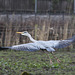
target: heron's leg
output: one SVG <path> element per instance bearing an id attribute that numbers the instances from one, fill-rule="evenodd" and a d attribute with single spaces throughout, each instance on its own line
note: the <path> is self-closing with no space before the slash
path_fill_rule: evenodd
<path id="1" fill-rule="evenodd" d="M 59 64 L 61 62 L 54 54 L 52 51 L 51 53 L 53 56 L 57 61 Z"/>
<path id="2" fill-rule="evenodd" d="M 50 54 L 47 54 L 51 65 L 52 63 L 53 65 L 53 63 L 49 55 Z"/>
<path id="3" fill-rule="evenodd" d="M 50 57 L 46 51 L 45 52 L 49 59 L 51 66 L 53 63 Z"/>

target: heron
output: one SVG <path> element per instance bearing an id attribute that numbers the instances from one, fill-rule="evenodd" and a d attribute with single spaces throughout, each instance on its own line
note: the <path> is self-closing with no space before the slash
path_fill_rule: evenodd
<path id="1" fill-rule="evenodd" d="M 46 50 L 48 52 L 54 52 L 56 48 L 57 49 L 58 49 L 66 47 L 72 44 L 73 43 L 75 43 L 75 35 L 71 38 L 64 40 L 53 40 L 45 41 L 39 40 L 39 41 L 32 38 L 30 34 L 26 31 L 22 31 L 24 32 L 16 32 L 19 33 L 22 35 L 26 35 L 25 36 L 29 37 L 32 42 L 33 43 L 28 43 L 24 44 L 16 45 L 9 47 L 0 47 L 0 50 L 4 50 L 8 49 L 15 50 L 27 51 L 31 51 L 31 52 L 33 51 L 44 50 L 42 51 Z M 56 58 L 59 63 L 60 61 L 61 60 L 57 59 L 57 57 L 53 56 Z M 52 61 L 50 58 L 50 62 L 52 65 Z"/>
<path id="2" fill-rule="evenodd" d="M 66 40 L 49 40 L 49 41 L 36 40 L 32 38 L 32 36 L 28 33 L 28 31 L 23 31 L 23 32 L 15 32 L 24 36 L 26 36 L 29 37 L 30 41 L 32 41 L 34 44 L 35 42 L 38 43 L 39 45 L 41 46 L 41 45 L 45 47 L 44 49 L 40 49 L 46 53 L 45 51 L 47 51 L 47 52 L 51 52 L 52 55 L 53 55 L 53 57 L 57 59 L 57 62 L 60 62 L 60 60 L 56 56 L 55 57 L 53 53 L 55 51 L 55 49 L 63 48 L 68 46 L 75 42 L 75 35 L 71 38 Z M 50 62 L 52 63 L 52 60 L 50 59 Z M 48 54 L 48 57 L 50 58 Z M 72 39 L 74 39 L 72 40 Z M 40 45 L 40 44 L 42 44 Z M 45 49 L 46 48 L 46 49 Z M 44 49 L 45 49 L 45 50 Z"/>

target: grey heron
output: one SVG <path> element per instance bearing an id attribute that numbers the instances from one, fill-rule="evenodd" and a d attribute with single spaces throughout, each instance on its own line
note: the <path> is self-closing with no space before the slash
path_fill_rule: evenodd
<path id="1" fill-rule="evenodd" d="M 72 44 L 73 43 L 75 43 L 75 35 L 71 38 L 70 39 L 62 40 L 55 40 L 43 41 L 39 40 L 39 41 L 33 39 L 30 34 L 26 31 L 22 32 L 16 32 L 19 33 L 22 35 L 28 36 L 33 43 L 29 43 L 25 44 L 16 45 L 9 47 L 0 47 L 0 50 L 11 49 L 11 50 L 15 50 L 28 51 L 37 51 L 42 49 L 43 50 L 47 50 L 45 51 L 51 52 L 55 51 L 55 49 L 63 48 L 68 46 Z M 52 63 L 51 59 L 50 60 Z M 54 57 L 55 57 L 55 56 L 54 55 Z"/>
<path id="2" fill-rule="evenodd" d="M 46 48 L 41 48 L 42 50 L 46 49 L 49 53 L 50 51 L 52 55 L 54 50 L 55 52 L 55 49 L 62 48 L 66 47 L 75 42 L 75 34 L 72 38 L 65 40 L 54 40 L 44 41 L 40 40 L 38 41 L 32 38 L 32 36 L 26 31 L 22 31 L 24 32 L 15 32 L 20 34 L 28 37 L 29 37 L 29 38 L 33 43 L 37 43 L 37 44 L 41 46 L 39 47 L 43 47 L 43 46 Z M 59 62 L 61 61 L 58 59 L 57 59 L 58 58 L 53 55 L 54 56 L 57 60 Z M 48 57 L 49 57 L 49 56 L 48 55 Z M 51 60 L 51 62 L 52 62 L 52 61 Z"/>

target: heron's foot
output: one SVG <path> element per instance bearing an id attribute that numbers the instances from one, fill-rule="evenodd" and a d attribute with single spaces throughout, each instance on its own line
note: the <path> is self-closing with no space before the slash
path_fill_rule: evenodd
<path id="1" fill-rule="evenodd" d="M 58 63 L 62 63 L 61 62 L 58 58 L 57 61 Z"/>

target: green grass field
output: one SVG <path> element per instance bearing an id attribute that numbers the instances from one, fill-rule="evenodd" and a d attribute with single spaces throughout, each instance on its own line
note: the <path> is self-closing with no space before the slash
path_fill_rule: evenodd
<path id="1" fill-rule="evenodd" d="M 58 52 L 54 52 L 55 56 L 57 56 L 61 61 L 61 63 L 57 63 L 56 59 L 54 59 L 52 55 L 48 53 L 53 61 L 53 63 L 51 66 L 50 64 L 48 56 L 44 53 L 42 51 L 34 52 L 18 51 L 9 50 L 7 51 L 0 51 L 0 75 L 20 75 L 24 72 L 27 72 L 33 75 L 51 75 L 49 74 L 54 75 L 75 75 L 75 49 L 74 49 L 70 51 L 63 50 L 65 51 L 61 50 L 56 51 Z"/>

